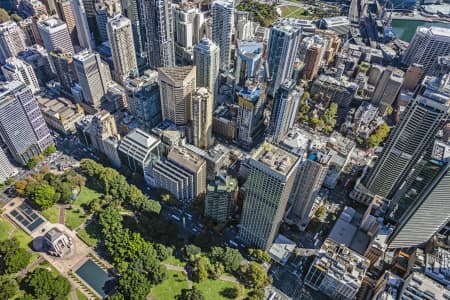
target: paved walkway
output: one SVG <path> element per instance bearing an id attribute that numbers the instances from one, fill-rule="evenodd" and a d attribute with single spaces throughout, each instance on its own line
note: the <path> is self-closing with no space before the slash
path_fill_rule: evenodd
<path id="1" fill-rule="evenodd" d="M 162 264 L 169 270 L 176 271 L 184 273 L 187 277 L 188 283 L 188 288 L 191 289 L 193 285 L 192 281 L 189 278 L 189 276 L 185 268 L 183 267 L 167 264 Z"/>
<path id="2" fill-rule="evenodd" d="M 17 273 L 19 277 L 25 277 L 26 275 L 27 274 L 32 271 L 39 265 L 45 261 L 45 260 L 41 255 L 37 260 L 30 265 L 26 267 L 26 268 L 22 270 Z"/>
<path id="3" fill-rule="evenodd" d="M 63 224 L 64 226 L 65 222 L 65 215 L 66 205 L 59 205 L 59 224 Z"/>
<path id="4" fill-rule="evenodd" d="M 72 289 L 70 294 L 72 299 L 73 300 L 78 300 L 78 297 L 75 289 Z"/>

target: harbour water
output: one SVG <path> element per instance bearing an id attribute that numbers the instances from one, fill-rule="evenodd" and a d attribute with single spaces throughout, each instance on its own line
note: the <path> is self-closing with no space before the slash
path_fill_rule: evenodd
<path id="1" fill-rule="evenodd" d="M 393 30 L 397 37 L 403 41 L 410 42 L 418 26 L 422 26 L 429 27 L 434 26 L 450 28 L 450 23 L 436 22 L 431 22 L 419 20 L 396 19 L 393 19 L 391 23 Z"/>

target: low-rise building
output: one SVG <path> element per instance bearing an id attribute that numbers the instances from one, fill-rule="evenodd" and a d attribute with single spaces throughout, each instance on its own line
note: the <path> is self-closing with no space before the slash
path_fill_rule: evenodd
<path id="1" fill-rule="evenodd" d="M 326 239 L 323 244 L 309 270 L 305 278 L 305 284 L 315 290 L 335 299 L 354 299 L 362 283 L 369 265 L 369 260 L 343 245 L 337 243 L 330 239 Z"/>
<path id="2" fill-rule="evenodd" d="M 80 121 L 84 118 L 84 110 L 79 105 L 75 105 L 69 100 L 65 98 L 54 98 L 52 99 L 44 97 L 39 97 L 38 101 L 41 111 L 48 126 L 52 128 L 60 133 L 65 134 L 69 134 L 75 132 L 76 130 L 75 124 Z"/>
<path id="3" fill-rule="evenodd" d="M 450 296 L 450 291 L 448 287 L 439 283 L 433 279 L 428 277 L 420 271 L 414 271 L 405 279 L 401 293 L 399 299 L 405 300 L 409 300 L 448 299 Z"/>
<path id="4" fill-rule="evenodd" d="M 237 105 L 221 105 L 216 108 L 213 115 L 213 133 L 222 137 L 233 140 L 236 138 L 237 130 L 237 124 L 236 119 L 238 107 Z"/>
<path id="5" fill-rule="evenodd" d="M 337 103 L 340 107 L 347 108 L 350 106 L 352 100 L 358 89 L 358 85 L 356 83 L 350 82 L 344 79 L 338 80 L 336 78 L 326 75 L 320 75 L 313 83 L 310 93 L 313 95 L 317 94 L 321 96 L 322 99 L 329 100 Z"/>
<path id="6" fill-rule="evenodd" d="M 331 30 L 335 32 L 339 35 L 345 35 L 349 32 L 350 28 L 350 22 L 347 16 L 336 16 L 334 17 L 324 18 L 319 22 L 319 26 L 322 30 L 323 29 Z"/>
<path id="7" fill-rule="evenodd" d="M 189 144 L 186 144 L 185 147 L 199 155 L 206 161 L 207 165 L 207 179 L 212 180 L 218 175 L 220 170 L 225 168 L 229 166 L 230 156 L 230 149 L 221 144 L 217 144 L 212 148 L 206 151 Z"/>

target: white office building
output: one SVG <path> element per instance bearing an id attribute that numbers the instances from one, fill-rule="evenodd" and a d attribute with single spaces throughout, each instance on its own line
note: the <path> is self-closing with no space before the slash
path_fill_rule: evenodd
<path id="1" fill-rule="evenodd" d="M 18 53 L 26 48 L 25 39 L 21 30 L 15 21 L 8 21 L 0 24 L 0 63 L 4 63 L 7 58 L 17 56 Z"/>
<path id="2" fill-rule="evenodd" d="M 231 53 L 232 39 L 234 20 L 234 5 L 233 0 L 213 0 L 211 11 L 212 15 L 212 41 L 219 47 L 220 51 L 220 65 L 219 70 L 225 71 L 229 69 L 231 62 Z"/>
<path id="3" fill-rule="evenodd" d="M 17 80 L 22 82 L 29 86 L 34 94 L 40 91 L 38 80 L 34 71 L 33 66 L 26 62 L 15 57 L 11 57 L 6 60 L 5 64 L 1 68 L 4 76 L 7 81 L 13 81 Z"/>

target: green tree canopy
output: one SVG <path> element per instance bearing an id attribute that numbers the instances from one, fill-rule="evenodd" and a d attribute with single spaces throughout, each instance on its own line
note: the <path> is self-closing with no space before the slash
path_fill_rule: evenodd
<path id="1" fill-rule="evenodd" d="M 57 194 L 55 189 L 53 186 L 46 184 L 42 184 L 37 186 L 36 187 L 31 196 L 31 200 L 38 206 L 43 210 L 48 208 L 52 206 L 59 200 L 60 196 L 61 195 Z"/>
<path id="2" fill-rule="evenodd" d="M 205 300 L 203 293 L 194 286 L 192 289 L 182 289 L 181 294 L 176 297 L 177 300 Z"/>
<path id="3" fill-rule="evenodd" d="M 31 254 L 25 249 L 20 247 L 19 241 L 15 238 L 6 240 L 0 242 L 0 274 L 10 274 L 15 273 L 19 271 L 27 266 L 31 258 Z"/>
<path id="4" fill-rule="evenodd" d="M 1 276 L 0 279 L 0 299 L 12 299 L 17 293 L 19 289 L 18 283 L 15 279 L 8 276 Z"/>
<path id="5" fill-rule="evenodd" d="M 55 275 L 52 272 L 42 268 L 37 268 L 27 275 L 24 280 L 27 287 L 30 292 L 35 298 L 44 299 L 66 299 L 70 291 L 71 286 L 68 280 L 59 274 Z"/>
<path id="6" fill-rule="evenodd" d="M 245 268 L 243 274 L 243 279 L 247 282 L 250 287 L 257 288 L 261 288 L 266 286 L 269 282 L 266 270 L 259 264 L 255 262 L 250 262 Z"/>
<path id="7" fill-rule="evenodd" d="M 151 285 L 149 281 L 145 275 L 135 270 L 130 269 L 122 275 L 123 276 L 119 279 L 119 283 L 117 289 L 120 294 L 126 299 L 133 300 L 139 300 L 146 299 L 151 289 Z"/>

